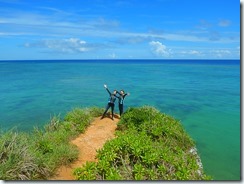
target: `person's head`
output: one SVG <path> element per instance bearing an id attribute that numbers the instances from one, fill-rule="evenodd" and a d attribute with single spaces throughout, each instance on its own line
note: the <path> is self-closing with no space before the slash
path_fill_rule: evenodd
<path id="1" fill-rule="evenodd" d="M 120 90 L 120 94 L 123 95 L 124 95 L 124 90 Z"/>
<path id="2" fill-rule="evenodd" d="M 117 90 L 114 90 L 113 93 L 115 96 L 117 92 Z"/>

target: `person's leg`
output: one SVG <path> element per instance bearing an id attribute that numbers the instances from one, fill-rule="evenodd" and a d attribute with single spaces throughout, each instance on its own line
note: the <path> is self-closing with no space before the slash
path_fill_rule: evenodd
<path id="1" fill-rule="evenodd" d="M 112 117 L 112 121 L 113 120 L 114 114 L 114 104 L 111 104 Z"/>
<path id="2" fill-rule="evenodd" d="M 111 105 L 107 104 L 106 108 L 101 118 L 102 119 L 103 119 L 108 110 L 110 106 Z"/>
<path id="3" fill-rule="evenodd" d="M 119 104 L 120 117 L 123 113 L 123 104 Z"/>

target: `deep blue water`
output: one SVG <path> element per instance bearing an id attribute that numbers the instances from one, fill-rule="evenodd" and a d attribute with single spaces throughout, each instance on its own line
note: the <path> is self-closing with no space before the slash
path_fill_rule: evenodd
<path id="1" fill-rule="evenodd" d="M 212 175 L 215 180 L 240 180 L 240 83 L 240 60 L 81 60 L 51 60 L 49 61 L 0 61 L 0 99 L 1 103 L 0 110 L 0 127 L 3 129 L 9 129 L 17 126 L 19 130 L 28 131 L 33 130 L 33 126 L 42 126 L 47 123 L 52 116 L 60 114 L 62 118 L 68 110 L 69 111 L 75 107 L 83 107 L 94 106 L 105 107 L 108 96 L 102 85 L 107 84 L 110 89 L 123 89 L 131 94 L 125 99 L 125 109 L 132 106 L 151 105 L 181 121 L 186 130 L 195 141 L 205 170 L 207 174 Z"/>

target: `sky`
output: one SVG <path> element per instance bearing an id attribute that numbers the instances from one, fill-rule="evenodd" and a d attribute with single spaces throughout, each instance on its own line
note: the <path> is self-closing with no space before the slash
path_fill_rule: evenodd
<path id="1" fill-rule="evenodd" d="M 0 60 L 35 60 L 50 59 L 240 59 L 240 1 L 238 0 L 167 0 L 52 0 L 0 0 Z"/>

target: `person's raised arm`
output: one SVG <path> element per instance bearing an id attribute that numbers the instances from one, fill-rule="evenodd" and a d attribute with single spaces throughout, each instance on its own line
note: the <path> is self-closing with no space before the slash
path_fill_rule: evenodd
<path id="1" fill-rule="evenodd" d="M 108 88 L 106 84 L 104 84 L 104 88 L 106 89 L 109 94 L 110 96 L 111 94 L 111 93 Z"/>
<path id="2" fill-rule="evenodd" d="M 130 93 L 125 93 L 124 98 L 127 94 L 129 97 Z"/>

